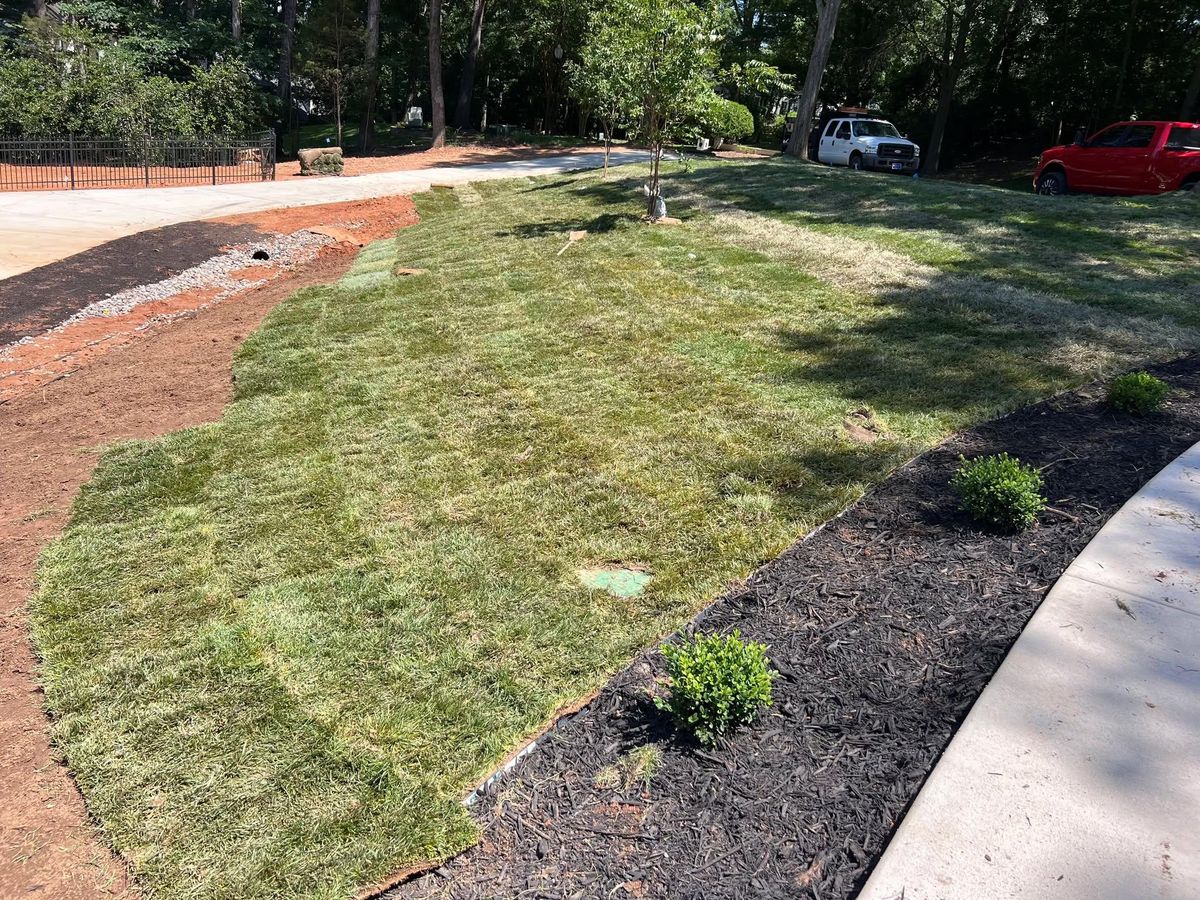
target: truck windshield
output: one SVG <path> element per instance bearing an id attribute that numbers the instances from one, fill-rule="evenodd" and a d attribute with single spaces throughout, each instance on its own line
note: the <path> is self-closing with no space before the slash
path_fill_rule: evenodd
<path id="1" fill-rule="evenodd" d="M 1167 149 L 1176 150 L 1200 151 L 1200 127 L 1176 126 L 1171 128 L 1166 145 Z"/>
<path id="2" fill-rule="evenodd" d="M 855 121 L 853 124 L 854 135 L 858 137 L 866 136 L 881 137 L 900 137 L 899 132 L 891 123 L 883 121 L 867 120 L 865 121 Z"/>

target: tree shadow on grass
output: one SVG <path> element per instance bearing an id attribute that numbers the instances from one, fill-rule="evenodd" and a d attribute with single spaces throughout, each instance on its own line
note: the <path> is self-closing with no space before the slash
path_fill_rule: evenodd
<path id="1" fill-rule="evenodd" d="M 956 273 L 991 275 L 1006 271 L 1014 282 L 1097 307 L 1169 316 L 1185 325 L 1200 326 L 1200 277 L 1193 257 L 1200 240 L 1194 221 L 1173 212 L 1185 204 L 1161 202 L 1142 208 L 1120 206 L 1095 198 L 1070 198 L 1057 205 L 1041 199 L 955 185 L 912 183 L 883 176 L 850 176 L 818 170 L 805 172 L 792 165 L 775 164 L 741 168 L 734 179 L 723 166 L 670 175 L 667 189 L 697 191 L 737 208 L 807 227 L 875 230 L 875 235 L 890 233 L 903 242 L 901 250 L 936 254 L 939 268 Z M 1154 227 L 1152 241 L 1138 226 Z"/>
<path id="2" fill-rule="evenodd" d="M 554 235 L 561 235 L 573 230 L 582 230 L 592 234 L 606 233 L 614 230 L 625 223 L 638 221 L 638 217 L 630 213 L 605 213 L 588 220 L 566 220 L 523 223 L 507 231 L 494 232 L 494 237 L 517 237 L 525 239 L 534 239 Z"/>

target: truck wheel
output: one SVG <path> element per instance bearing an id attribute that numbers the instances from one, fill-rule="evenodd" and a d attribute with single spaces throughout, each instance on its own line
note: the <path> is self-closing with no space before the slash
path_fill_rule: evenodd
<path id="1" fill-rule="evenodd" d="M 1195 191 L 1200 184 L 1200 174 L 1196 174 L 1187 177 L 1181 184 L 1179 190 L 1182 191 Z"/>
<path id="2" fill-rule="evenodd" d="M 1059 196 L 1067 193 L 1067 181 L 1064 173 L 1057 170 L 1045 172 L 1038 179 L 1036 192 L 1040 195 L 1049 196 Z"/>
<path id="3" fill-rule="evenodd" d="M 863 159 L 862 154 L 856 151 L 850 156 L 848 165 L 851 170 L 860 171 L 863 169 Z"/>

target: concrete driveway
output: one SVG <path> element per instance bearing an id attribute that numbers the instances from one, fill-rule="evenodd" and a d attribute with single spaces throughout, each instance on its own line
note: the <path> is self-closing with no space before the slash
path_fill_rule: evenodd
<path id="1" fill-rule="evenodd" d="M 294 178 L 271 182 L 164 188 L 0 193 L 0 280 L 130 234 L 182 222 L 222 217 L 270 209 L 358 200 L 425 191 L 433 184 L 460 184 L 466 182 L 553 174 L 602 166 L 603 154 L 598 152 L 371 174 L 342 178 Z M 648 161 L 649 153 L 613 150 L 612 164 Z"/>

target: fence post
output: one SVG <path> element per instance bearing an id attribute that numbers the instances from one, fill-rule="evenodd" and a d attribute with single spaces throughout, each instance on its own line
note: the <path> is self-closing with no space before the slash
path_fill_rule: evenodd
<path id="1" fill-rule="evenodd" d="M 76 187 L 75 162 L 75 147 L 73 134 L 68 134 L 68 155 L 70 175 L 70 189 L 74 190 Z"/>
<path id="2" fill-rule="evenodd" d="M 211 172 L 212 184 L 214 187 L 217 183 L 217 167 L 216 144 L 216 140 L 215 137 L 210 139 Z"/>
<path id="3" fill-rule="evenodd" d="M 150 163 L 151 145 L 149 135 L 145 135 L 143 144 L 144 148 L 143 166 L 144 168 L 144 182 L 146 187 L 150 187 Z"/>

